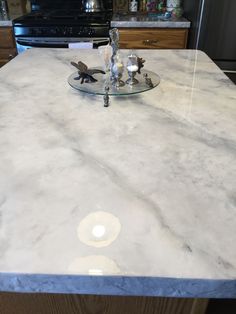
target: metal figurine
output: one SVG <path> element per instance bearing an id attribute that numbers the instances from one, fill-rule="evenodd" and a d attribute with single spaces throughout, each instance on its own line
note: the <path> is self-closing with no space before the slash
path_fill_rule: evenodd
<path id="1" fill-rule="evenodd" d="M 103 97 L 104 101 L 104 107 L 108 107 L 109 105 L 109 93 L 108 95 L 109 91 L 109 86 L 106 86 L 105 89 L 105 93 Z"/>
<path id="2" fill-rule="evenodd" d="M 155 87 L 154 86 L 152 82 L 151 78 L 149 78 L 147 73 L 146 73 L 144 74 L 143 75 L 144 79 L 145 77 L 145 83 L 151 88 Z"/>
<path id="3" fill-rule="evenodd" d="M 71 64 L 76 67 L 79 71 L 78 72 L 79 76 L 73 79 L 78 80 L 82 79 L 81 80 L 81 84 L 86 83 L 93 83 L 97 81 L 92 75 L 98 73 L 104 74 L 106 73 L 102 70 L 98 69 L 89 69 L 86 64 L 82 63 L 84 62 L 79 61 L 78 64 L 72 61 Z"/>
<path id="4" fill-rule="evenodd" d="M 128 56 L 127 69 L 129 77 L 126 81 L 126 84 L 129 84 L 131 86 L 138 84 L 139 82 L 136 78 L 135 80 L 136 72 L 137 74 L 139 68 L 138 63 L 138 59 L 137 55 L 133 53 Z"/>
<path id="5" fill-rule="evenodd" d="M 146 60 L 142 59 L 144 58 L 138 57 L 137 56 L 138 69 L 137 73 L 140 74 L 141 74 L 141 68 L 145 67 L 144 66 L 144 64 Z"/>

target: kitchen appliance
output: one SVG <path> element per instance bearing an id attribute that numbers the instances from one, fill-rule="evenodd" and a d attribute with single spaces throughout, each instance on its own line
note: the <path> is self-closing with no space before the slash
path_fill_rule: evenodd
<path id="1" fill-rule="evenodd" d="M 110 22 L 112 15 L 112 0 L 88 1 L 90 0 L 53 0 L 35 0 L 31 2 L 31 13 L 25 15 L 14 20 L 13 23 L 15 37 L 18 54 L 29 48 L 36 47 L 67 48 L 72 44 L 92 43 L 94 49 L 101 45 L 107 44 L 109 40 L 109 34 Z"/>
<path id="2" fill-rule="evenodd" d="M 86 12 L 98 12 L 102 10 L 101 2 L 98 0 L 84 0 L 83 2 L 83 6 Z"/>
<path id="3" fill-rule="evenodd" d="M 183 4 L 184 6 L 185 17 L 191 21 L 191 29 L 189 35 L 189 40 L 188 47 L 202 50 L 207 53 L 210 58 L 236 83 L 236 38 L 235 34 L 236 26 L 236 21 L 235 17 L 236 11 L 236 0 L 201 0 L 197 1 L 193 0 L 185 0 Z"/>

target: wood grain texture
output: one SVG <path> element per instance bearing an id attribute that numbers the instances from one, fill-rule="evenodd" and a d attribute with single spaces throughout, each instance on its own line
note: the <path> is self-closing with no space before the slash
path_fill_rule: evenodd
<path id="1" fill-rule="evenodd" d="M 0 293 L 0 313 L 3 314 L 205 314 L 205 309 L 201 311 L 199 305 L 197 313 L 193 307 L 203 302 L 205 305 L 205 300 L 184 299 L 178 298 L 167 298 L 145 297 L 128 297 L 106 296 L 77 295 L 47 294 L 27 294 L 5 293 Z"/>
<path id="2" fill-rule="evenodd" d="M 188 33 L 188 29 L 169 29 L 141 28 L 119 28 L 120 40 L 120 48 L 127 49 L 182 49 L 186 48 Z"/>
<path id="3" fill-rule="evenodd" d="M 17 55 L 17 52 L 15 48 L 5 49 L 0 48 L 0 67 L 1 67 L 7 63 Z"/>
<path id="4" fill-rule="evenodd" d="M 190 314 L 199 314 L 206 313 L 207 308 L 208 306 L 209 300 L 207 299 L 194 299 L 191 312 Z"/>
<path id="5" fill-rule="evenodd" d="M 0 48 L 13 48 L 15 47 L 15 43 L 12 28 L 10 27 L 0 27 Z"/>
<path id="6" fill-rule="evenodd" d="M 15 44 L 12 27 L 0 27 L 0 67 L 7 63 L 8 62 L 13 58 L 15 57 L 17 53 L 16 49 Z"/>
<path id="7" fill-rule="evenodd" d="M 0 59 L 10 59 L 14 57 L 14 55 L 15 57 L 17 53 L 16 48 L 5 48 L 7 49 L 0 48 Z"/>

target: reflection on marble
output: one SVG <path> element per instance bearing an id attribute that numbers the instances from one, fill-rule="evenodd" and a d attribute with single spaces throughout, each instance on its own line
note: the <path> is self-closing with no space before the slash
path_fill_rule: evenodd
<path id="1" fill-rule="evenodd" d="M 154 27 L 159 28 L 190 28 L 191 23 L 186 19 L 182 17 L 183 18 L 177 18 L 163 19 L 162 17 L 158 17 L 150 15 L 129 15 L 125 14 L 127 15 L 113 15 L 111 23 L 111 27 L 127 28 L 128 27 L 137 27 L 146 28 L 144 27 L 150 28 Z"/>
<path id="2" fill-rule="evenodd" d="M 68 269 L 69 272 L 74 274 L 79 273 L 87 274 L 92 275 L 108 275 L 112 273 L 113 274 L 118 274 L 120 273 L 120 269 L 119 269 L 114 261 L 110 259 L 105 256 L 95 255 L 97 256 L 90 256 L 80 257 L 73 260 L 69 266 Z"/>
<path id="3" fill-rule="evenodd" d="M 88 245 L 99 248 L 100 247 L 104 247 L 108 246 L 117 239 L 121 229 L 121 227 L 119 219 L 113 215 L 107 212 L 101 211 L 97 211 L 99 212 L 94 212 L 87 215 L 79 224 L 77 231 L 78 236 L 81 242 Z"/>
<path id="4" fill-rule="evenodd" d="M 76 91 L 67 84 L 67 77 L 74 71 L 69 60 L 81 60 L 90 66 L 98 66 L 99 60 L 98 50 L 31 49 L 18 56 L 0 70 L 0 282 L 0 291 L 39 291 L 129 295 L 225 297 L 236 297 L 236 183 L 236 87 L 204 53 L 188 50 L 144 50 L 137 53 L 146 60 L 145 67 L 161 75 L 161 84 L 151 91 L 131 97 L 113 97 L 110 108 L 103 108 L 103 99 Z M 118 218 L 122 227 L 119 236 L 109 246 L 97 248 L 78 241 L 77 227 L 87 215 L 100 211 L 108 212 Z M 102 256 L 113 261 L 117 267 L 103 270 L 107 275 L 89 276 L 86 270 L 76 271 L 72 262 L 87 256 Z M 103 234 L 100 220 L 95 231 Z M 93 269 L 98 269 L 99 261 L 95 259 Z M 72 272 L 67 269 L 72 264 Z"/>

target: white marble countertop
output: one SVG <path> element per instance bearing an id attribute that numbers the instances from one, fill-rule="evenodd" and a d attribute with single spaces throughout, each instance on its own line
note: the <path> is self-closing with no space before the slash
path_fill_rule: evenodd
<path id="1" fill-rule="evenodd" d="M 91 96 L 72 89 L 67 82 L 67 77 L 75 70 L 69 62 L 82 60 L 91 66 L 101 64 L 97 50 L 31 49 L 19 55 L 0 70 L 0 253 L 0 291 L 83 293 L 125 295 L 143 295 L 189 297 L 236 297 L 236 87 L 204 53 L 188 50 L 140 50 L 138 54 L 146 59 L 145 67 L 158 73 L 162 79 L 160 85 L 151 91 L 132 97 L 112 97 L 110 108 L 104 108 L 102 96 Z"/>
<path id="2" fill-rule="evenodd" d="M 129 14 L 123 15 L 115 14 L 112 18 L 111 23 L 111 27 L 126 28 L 190 28 L 191 23 L 185 18 L 184 17 L 180 18 L 175 18 L 165 19 L 151 15 L 127 15 Z"/>

